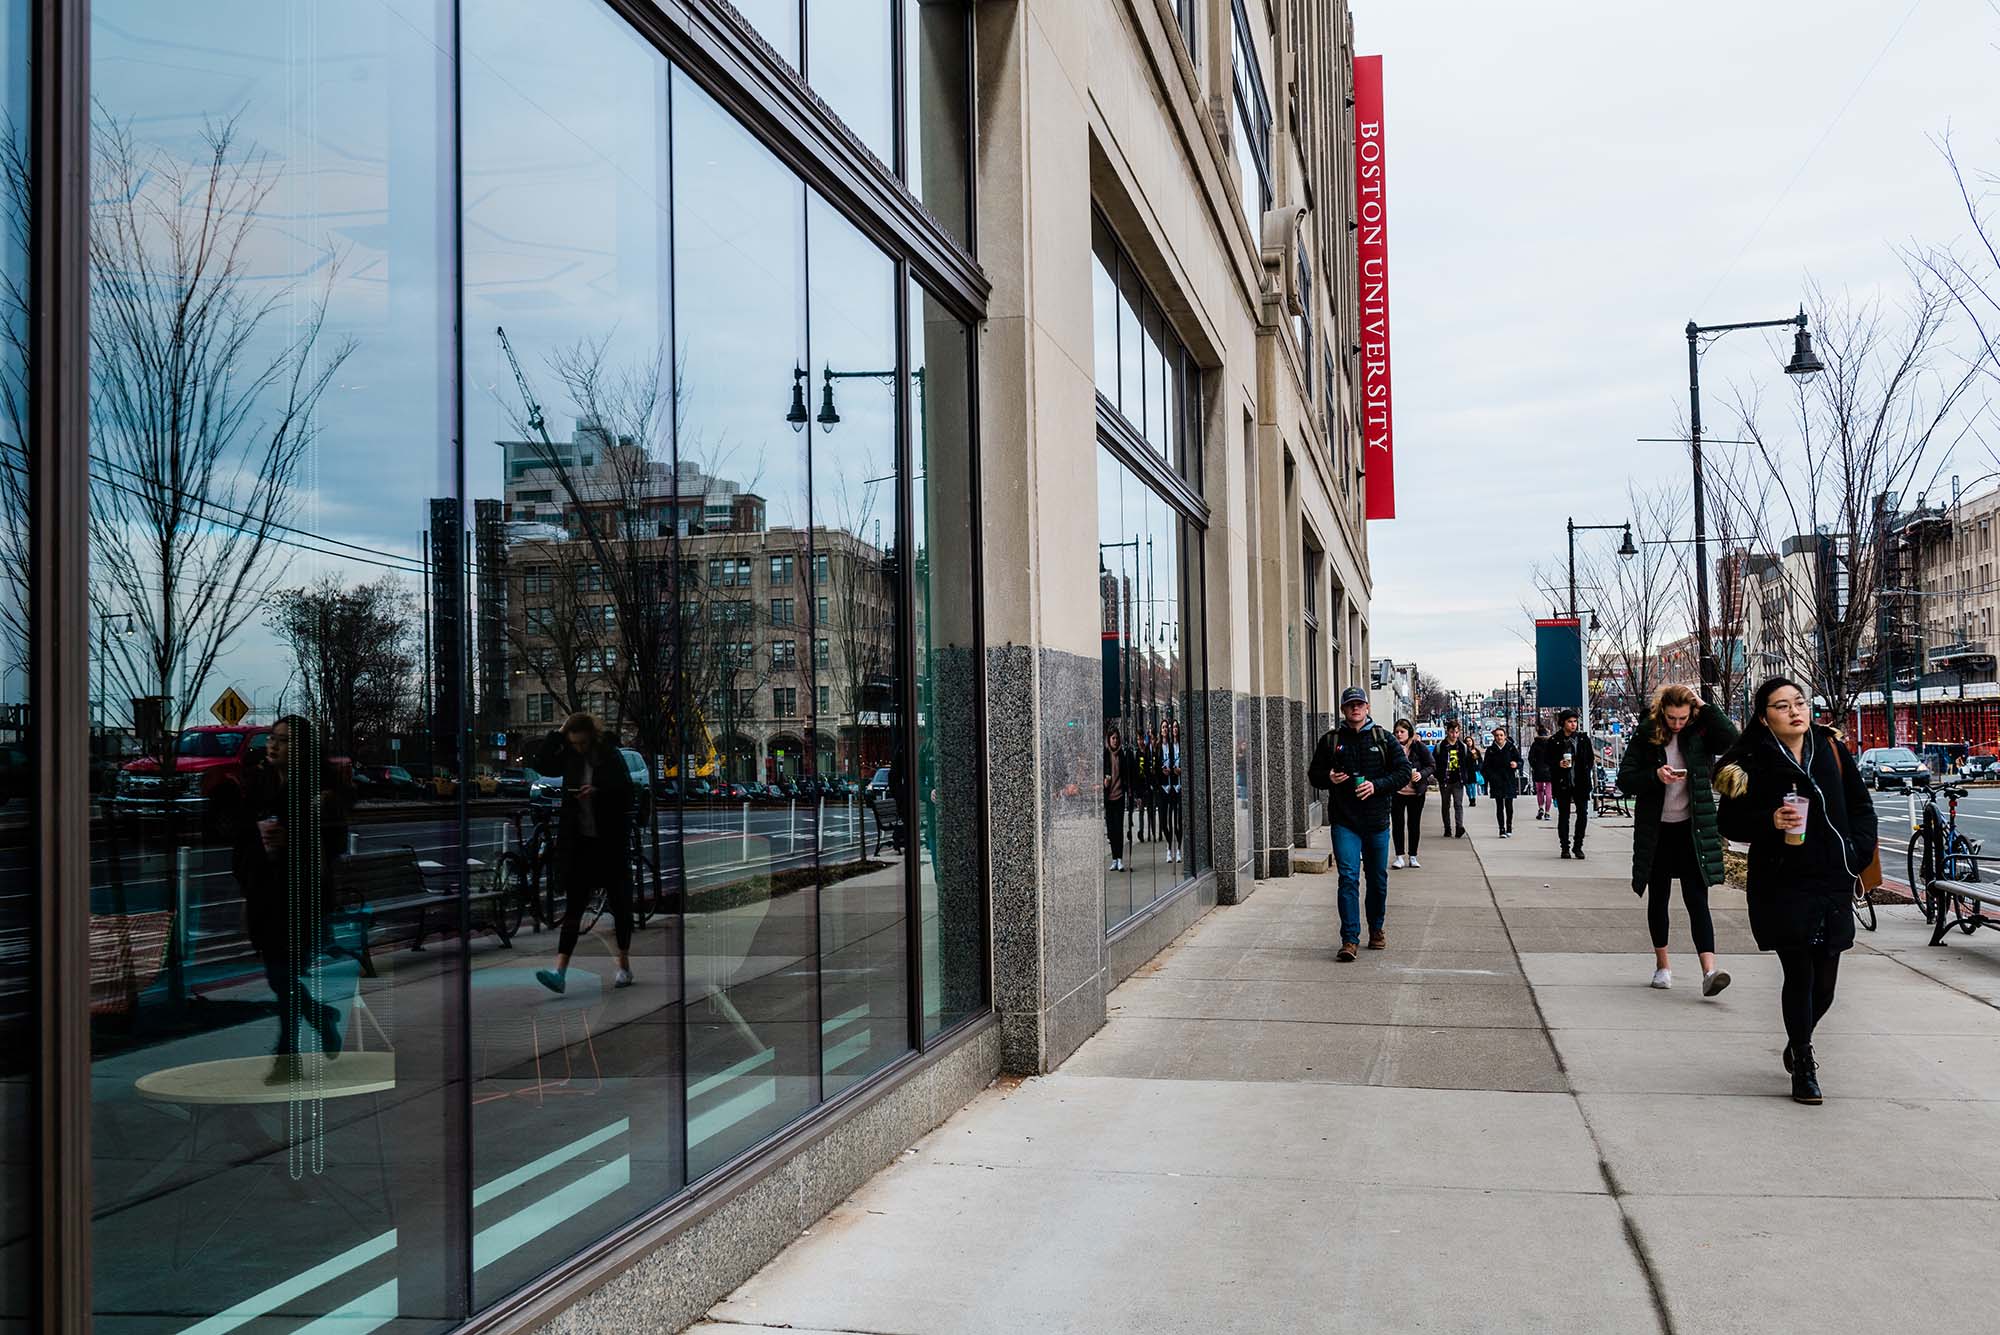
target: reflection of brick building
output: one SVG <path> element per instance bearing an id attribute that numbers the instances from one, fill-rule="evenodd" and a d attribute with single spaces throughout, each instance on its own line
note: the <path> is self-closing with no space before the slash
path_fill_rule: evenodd
<path id="1" fill-rule="evenodd" d="M 898 714 L 893 553 L 840 528 L 768 526 L 765 498 L 687 464 L 670 471 L 583 429 L 549 467 L 543 447 L 509 444 L 507 473 L 509 624 L 512 729 L 518 741 L 554 726 L 570 709 L 587 709 L 615 727 L 625 725 L 634 675 L 625 656 L 656 652 L 677 670 L 650 675 L 678 686 L 695 708 L 686 718 L 669 717 L 685 738 L 691 774 L 751 782 L 818 771 L 864 781 L 889 759 Z M 619 613 L 642 590 L 655 590 L 661 613 L 638 628 Z M 582 508 L 600 525 L 604 551 L 583 532 Z M 605 558 L 629 568 L 605 571 Z"/>

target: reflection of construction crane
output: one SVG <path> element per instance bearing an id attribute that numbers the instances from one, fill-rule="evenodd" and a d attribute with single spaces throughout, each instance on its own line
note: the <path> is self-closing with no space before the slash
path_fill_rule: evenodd
<path id="1" fill-rule="evenodd" d="M 719 756 L 711 733 L 700 710 L 692 710 L 692 726 L 690 730 L 688 753 L 690 759 L 700 755 L 700 761 L 692 766 L 693 773 L 686 777 L 713 778 L 718 771 Z M 679 765 L 667 768 L 666 777 L 681 778 Z"/>
<path id="2" fill-rule="evenodd" d="M 540 436 L 543 443 L 553 457 L 554 447 L 546 430 L 544 415 L 530 388 L 503 326 L 496 326 L 496 334 L 515 379 L 527 413 L 526 424 Z"/>

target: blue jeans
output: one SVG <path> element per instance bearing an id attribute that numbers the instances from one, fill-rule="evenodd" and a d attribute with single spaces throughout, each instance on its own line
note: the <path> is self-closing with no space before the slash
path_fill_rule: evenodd
<path id="1" fill-rule="evenodd" d="M 1342 943 L 1359 943 L 1361 912 L 1360 879 L 1365 864 L 1368 885 L 1367 898 L 1367 918 L 1371 931 L 1382 931 L 1385 920 L 1391 838 L 1389 828 L 1364 834 L 1335 823 L 1331 828 L 1332 848 L 1338 868 L 1338 899 Z"/>

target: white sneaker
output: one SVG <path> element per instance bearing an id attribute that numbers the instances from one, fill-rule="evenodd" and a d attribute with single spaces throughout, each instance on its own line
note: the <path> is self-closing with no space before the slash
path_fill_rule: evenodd
<path id="1" fill-rule="evenodd" d="M 1406 864 L 1405 858 L 1401 855 L 1397 855 L 1391 863 L 1392 869 L 1403 869 Z"/>
<path id="2" fill-rule="evenodd" d="M 1724 970 L 1719 968 L 1705 974 L 1702 991 L 1703 997 L 1713 997 L 1729 986 L 1732 977 Z"/>
<path id="3" fill-rule="evenodd" d="M 1672 976 L 1670 970 L 1665 968 L 1656 968 L 1650 985 L 1652 988 L 1665 990 L 1672 986 Z"/>
<path id="4" fill-rule="evenodd" d="M 1421 864 L 1413 854 L 1408 861 L 1409 868 L 1420 868 Z"/>
<path id="5" fill-rule="evenodd" d="M 1123 866 L 1122 859 L 1114 858 L 1112 864 L 1112 870 L 1117 871 L 1123 870 Z"/>
<path id="6" fill-rule="evenodd" d="M 627 969 L 620 968 L 615 971 L 613 987 L 619 989 L 630 987 L 634 984 L 633 974 Z"/>

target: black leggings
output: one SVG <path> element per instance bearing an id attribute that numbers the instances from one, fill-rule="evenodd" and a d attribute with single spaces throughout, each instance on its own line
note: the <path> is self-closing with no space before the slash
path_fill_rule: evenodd
<path id="1" fill-rule="evenodd" d="M 613 860 L 605 841 L 588 837 L 577 840 L 579 845 L 571 862 L 565 890 L 565 908 L 559 936 L 558 953 L 566 958 L 573 954 L 580 932 L 581 920 L 600 884 L 606 890 L 608 907 L 613 916 L 617 947 L 620 954 L 628 953 L 634 932 L 634 919 L 629 881 L 622 857 Z"/>
<path id="2" fill-rule="evenodd" d="M 1497 829 L 1502 833 L 1511 833 L 1513 826 L 1513 813 L 1515 796 L 1510 782 L 1490 790 L 1496 809 Z"/>
<path id="3" fill-rule="evenodd" d="M 1696 952 L 1709 954 L 1715 951 L 1715 937 L 1708 899 L 1708 890 L 1695 848 L 1691 822 L 1661 823 L 1649 875 L 1647 911 L 1652 943 L 1656 950 L 1667 946 L 1669 938 L 1669 909 L 1674 879 L 1680 879 L 1683 899 L 1690 921 Z"/>
<path id="4" fill-rule="evenodd" d="M 1815 946 L 1777 951 L 1783 971 L 1781 1003 L 1788 1039 L 1795 1051 L 1810 1046 L 1815 1026 L 1831 1006 L 1834 999 L 1841 953 L 1838 949 Z"/>
<path id="5" fill-rule="evenodd" d="M 1181 825 L 1181 793 L 1177 790 L 1168 790 L 1160 796 L 1160 810 L 1162 837 L 1171 846 L 1179 846 L 1183 840 Z"/>
<path id="6" fill-rule="evenodd" d="M 1122 798 L 1105 798 L 1105 814 L 1107 835 L 1111 846 L 1111 854 L 1114 859 L 1123 859 L 1125 844 L 1125 813 L 1126 799 Z"/>
<path id="7" fill-rule="evenodd" d="M 1392 793 L 1392 825 L 1394 849 L 1398 856 L 1406 852 L 1413 856 L 1417 854 L 1421 827 L 1421 815 L 1426 799 L 1424 794 L 1405 795 Z"/>

